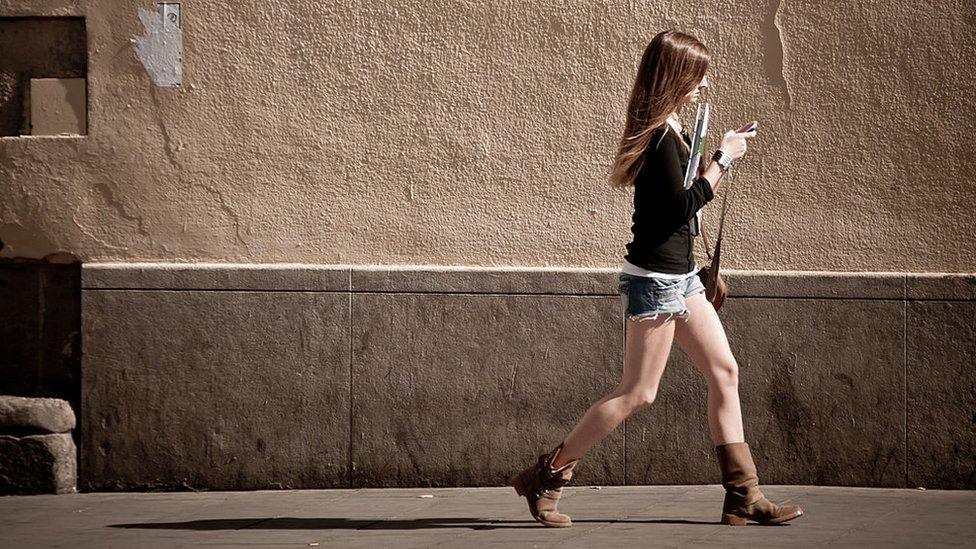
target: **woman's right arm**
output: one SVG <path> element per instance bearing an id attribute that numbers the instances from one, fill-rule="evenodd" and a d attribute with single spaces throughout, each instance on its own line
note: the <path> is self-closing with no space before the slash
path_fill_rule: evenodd
<path id="1" fill-rule="evenodd" d="M 752 132 L 738 132 L 731 130 L 724 134 L 719 149 L 730 155 L 733 161 L 741 157 L 745 154 L 747 146 L 746 139 L 756 136 L 755 128 Z M 715 160 L 710 160 L 702 174 L 709 182 L 714 192 L 727 172 L 723 171 Z"/>

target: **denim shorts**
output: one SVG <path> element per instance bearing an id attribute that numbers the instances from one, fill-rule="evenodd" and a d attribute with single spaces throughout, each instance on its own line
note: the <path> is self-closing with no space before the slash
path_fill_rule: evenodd
<path id="1" fill-rule="evenodd" d="M 680 278 L 669 278 L 650 276 L 639 276 L 621 272 L 619 276 L 619 293 L 625 313 L 630 320 L 655 320 L 659 315 L 666 314 L 669 321 L 674 315 L 687 321 L 690 313 L 686 306 L 686 298 L 706 291 L 696 271 Z"/>

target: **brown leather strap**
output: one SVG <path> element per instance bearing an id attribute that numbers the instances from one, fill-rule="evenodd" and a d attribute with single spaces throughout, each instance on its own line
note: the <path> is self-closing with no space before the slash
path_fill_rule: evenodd
<path id="1" fill-rule="evenodd" d="M 712 256 L 710 251 L 710 247 L 704 231 L 704 226 L 700 224 L 699 230 L 702 237 L 705 248 L 706 254 L 710 262 L 712 260 Z"/>
<path id="2" fill-rule="evenodd" d="M 707 257 L 711 261 L 711 265 L 718 273 L 720 254 L 720 249 L 724 223 L 728 205 L 728 198 L 731 191 L 731 186 L 724 194 L 721 214 L 720 214 L 718 234 L 715 246 L 715 253 L 714 258 L 710 251 L 710 247 L 704 229 L 703 225 L 699 226 L 699 231 L 702 237 Z M 731 170 L 731 168 L 720 175 L 719 184 Z"/>

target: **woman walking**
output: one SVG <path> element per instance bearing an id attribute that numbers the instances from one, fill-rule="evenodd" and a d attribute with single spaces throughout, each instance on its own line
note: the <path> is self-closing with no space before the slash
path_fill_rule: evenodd
<path id="1" fill-rule="evenodd" d="M 704 44 L 687 34 L 671 30 L 658 33 L 645 49 L 629 101 L 626 124 L 610 178 L 614 188 L 634 187 L 633 239 L 628 245 L 619 279 L 619 290 L 626 317 L 624 375 L 615 389 L 593 405 L 559 445 L 510 481 L 520 496 L 526 497 L 532 517 L 548 527 L 570 527 L 572 519 L 556 509 L 562 491 L 583 455 L 633 413 L 653 403 L 674 339 L 707 379 L 709 428 L 726 493 L 721 512 L 721 523 L 743 525 L 749 520 L 765 524 L 781 523 L 802 515 L 800 506 L 773 504 L 759 490 L 757 472 L 744 436 L 738 392 L 738 367 L 715 309 L 706 299 L 692 251 L 698 210 L 711 200 L 730 163 L 746 154 L 746 140 L 755 135 L 754 122 L 725 134 L 712 160 L 700 170 L 689 189 L 682 184 L 690 153 L 690 139 L 681 126 L 677 114 L 685 106 L 697 101 L 707 86 L 706 71 L 711 57 Z"/>

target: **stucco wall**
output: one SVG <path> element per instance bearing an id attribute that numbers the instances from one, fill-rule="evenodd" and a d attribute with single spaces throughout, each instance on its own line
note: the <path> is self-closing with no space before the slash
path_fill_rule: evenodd
<path id="1" fill-rule="evenodd" d="M 134 38 L 144 34 L 137 7 L 153 8 L 149 1 L 0 1 L 0 16 L 78 15 L 87 17 L 89 135 L 82 137 L 9 137 L 0 139 L 0 256 L 39 256 L 61 249 L 86 261 L 193 261 L 562 266 L 618 266 L 630 235 L 631 194 L 612 191 L 605 183 L 636 63 L 647 40 L 669 25 L 698 35 L 713 51 L 711 99 L 716 110 L 713 136 L 754 117 L 763 124 L 739 170 L 723 257 L 730 268 L 851 271 L 976 271 L 976 232 L 970 215 L 976 206 L 971 133 L 976 121 L 971 102 L 976 72 L 976 5 L 970 2 L 798 2 L 790 0 L 713 2 L 475 2 L 419 1 L 322 3 L 293 0 L 235 3 L 183 1 L 183 86 L 156 87 L 136 54 Z M 715 227 L 718 201 L 706 208 L 706 224 Z"/>

